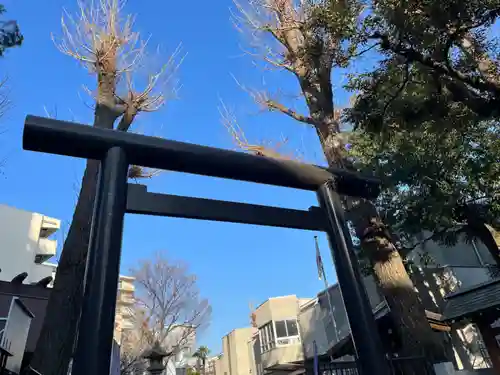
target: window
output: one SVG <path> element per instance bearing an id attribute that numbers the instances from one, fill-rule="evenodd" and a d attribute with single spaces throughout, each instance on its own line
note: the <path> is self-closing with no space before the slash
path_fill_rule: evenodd
<path id="1" fill-rule="evenodd" d="M 297 320 L 295 319 L 290 319 L 288 320 L 277 321 L 275 322 L 276 330 L 276 334 L 277 338 L 281 338 L 297 336 L 299 335 Z"/>
<path id="2" fill-rule="evenodd" d="M 300 342 L 298 324 L 296 319 L 286 319 L 288 320 L 272 321 L 264 325 L 259 328 L 259 336 L 261 353 L 265 352 L 274 348 L 277 344 L 281 346 L 293 344 Z"/>
<path id="3" fill-rule="evenodd" d="M 259 328 L 260 341 L 260 345 L 261 353 L 262 353 L 271 349 L 275 346 L 275 342 L 274 331 L 272 322 L 270 322 Z"/>
<path id="4" fill-rule="evenodd" d="M 276 330 L 276 334 L 278 338 L 287 337 L 286 322 L 287 321 L 277 321 L 275 322 Z"/>

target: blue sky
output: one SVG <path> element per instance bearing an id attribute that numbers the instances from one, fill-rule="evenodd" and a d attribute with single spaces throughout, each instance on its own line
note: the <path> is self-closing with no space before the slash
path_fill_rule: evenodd
<path id="1" fill-rule="evenodd" d="M 181 42 L 186 56 L 178 75 L 182 86 L 179 100 L 169 103 L 159 112 L 140 115 L 135 128 L 141 132 L 178 140 L 225 148 L 233 148 L 232 140 L 221 123 L 218 111 L 219 97 L 232 107 L 251 140 L 278 140 L 282 134 L 290 138 L 290 147 L 300 149 L 309 161 L 321 162 L 319 144 L 313 131 L 280 115 L 260 113 L 247 94 L 236 85 L 231 74 L 248 87 L 279 87 L 292 94 L 298 91 L 292 78 L 278 72 L 264 72 L 253 65 L 249 57 L 243 55 L 240 46 L 243 41 L 230 22 L 230 0 L 181 2 L 159 0 L 139 1 L 130 0 L 125 11 L 137 14 L 136 29 L 146 35 L 152 34 L 150 46 L 161 45 L 160 55 L 154 55 L 154 60 L 164 58 Z M 249 304 L 258 305 L 268 297 L 293 294 L 303 297 L 313 296 L 323 287 L 317 276 L 313 237 L 315 233 L 291 230 L 220 223 L 128 215 L 125 225 L 122 258 L 122 272 L 158 251 L 165 251 L 170 258 L 188 263 L 191 271 L 197 275 L 201 294 L 210 300 L 213 308 L 212 324 L 201 336 L 199 342 L 208 346 L 215 353 L 221 350 L 221 337 L 233 329 L 249 325 Z M 82 89 L 82 83 L 92 87 L 93 77 L 73 60 L 57 51 L 51 40 L 51 32 L 60 35 L 60 19 L 63 7 L 75 10 L 75 2 L 66 0 L 36 1 L 4 0 L 8 18 L 17 19 L 25 36 L 23 47 L 9 51 L 0 62 L 2 76 L 7 75 L 14 106 L 1 121 L 0 125 L 5 131 L 0 138 L 0 155 L 4 161 L 3 173 L 0 177 L 0 195 L 2 203 L 59 218 L 64 222 L 59 240 L 61 244 L 71 218 L 84 165 L 82 160 L 22 151 L 21 140 L 24 117 L 28 114 L 45 115 L 44 107 L 61 119 L 90 123 L 93 111 L 85 104 L 91 102 Z M 314 193 L 175 173 L 165 173 L 147 182 L 150 191 L 305 209 L 316 203 Z M 330 282 L 335 278 L 325 237 L 320 235 L 323 257 Z M 337 97 L 338 104 L 345 104 L 347 98 L 344 92 Z"/>

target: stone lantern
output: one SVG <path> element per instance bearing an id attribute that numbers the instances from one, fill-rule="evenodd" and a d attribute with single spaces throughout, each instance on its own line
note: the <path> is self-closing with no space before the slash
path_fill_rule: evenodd
<path id="1" fill-rule="evenodd" d="M 152 348 L 143 353 L 143 358 L 149 360 L 149 366 L 146 370 L 152 375 L 161 375 L 165 368 L 164 362 L 164 358 L 169 356 L 170 354 L 161 348 L 160 344 L 157 340 Z"/>

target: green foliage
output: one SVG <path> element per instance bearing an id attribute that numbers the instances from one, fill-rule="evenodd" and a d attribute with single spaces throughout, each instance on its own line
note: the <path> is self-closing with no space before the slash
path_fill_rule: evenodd
<path id="1" fill-rule="evenodd" d="M 202 361 L 205 361 L 207 358 L 210 352 L 210 350 L 205 346 L 200 346 L 197 350 L 193 355 L 193 356 L 198 358 Z"/>
<path id="2" fill-rule="evenodd" d="M 418 75 L 425 75 L 425 88 L 429 94 L 427 98 L 429 107 L 442 107 L 444 101 L 464 105 L 477 115 L 485 119 L 498 115 L 500 87 L 498 80 L 498 66 L 499 42 L 492 27 L 500 13 L 500 4 L 499 0 L 475 1 L 447 0 L 438 2 L 429 0 L 387 1 L 373 3 L 371 14 L 364 20 L 364 30 L 367 42 L 379 43 L 380 49 L 387 59 L 381 66 L 382 70 L 387 67 L 404 71 L 403 75 L 407 77 L 406 71 L 410 70 L 409 79 L 419 79 Z M 361 98 L 372 95 L 369 91 L 361 94 Z M 379 80 L 371 80 L 376 87 Z"/>
<path id="3" fill-rule="evenodd" d="M 199 372 L 192 368 L 188 368 L 186 372 L 186 375 L 200 375 L 200 372 Z"/>
<path id="4" fill-rule="evenodd" d="M 482 215 L 486 222 L 493 223 L 495 218 L 500 217 L 500 197 L 499 193 L 500 171 L 500 128 L 488 121 L 477 121 L 464 130 L 450 129 L 445 132 L 434 131 L 435 122 L 421 124 L 420 130 L 400 130 L 391 134 L 390 138 L 376 138 L 367 132 L 357 131 L 352 151 L 352 155 L 358 168 L 362 170 L 370 170 L 383 179 L 384 189 L 379 201 L 379 205 L 387 222 L 400 234 L 414 235 L 423 230 L 433 231 L 442 241 L 452 244 L 455 237 L 448 235 L 465 221 L 465 209 L 474 204 L 489 207 Z"/>
<path id="5" fill-rule="evenodd" d="M 348 154 L 357 169 L 374 173 L 383 179 L 384 189 L 378 204 L 386 222 L 398 233 L 404 245 L 409 245 L 422 230 L 430 230 L 436 239 L 450 245 L 456 241 L 458 232 L 464 231 L 462 225 L 471 214 L 496 228 L 500 227 L 500 131 L 498 119 L 500 106 L 499 42 L 491 28 L 500 14 L 500 0 L 474 1 L 447 0 L 438 2 L 429 0 L 385 0 L 366 4 L 367 8 L 356 44 L 365 48 L 375 47 L 380 53 L 374 68 L 363 74 L 351 76 L 346 88 L 356 94 L 354 105 L 344 112 L 344 120 L 356 129 L 351 136 L 352 148 Z M 327 23 L 335 33 L 336 19 L 327 17 Z"/>
<path id="6" fill-rule="evenodd" d="M 16 21 L 8 20 L 10 21 L 0 21 L 0 57 L 4 54 L 6 49 L 16 46 L 20 46 L 22 43 L 24 38 L 20 31 L 19 27 Z M 0 14 L 5 14 L 6 10 L 4 6 L 0 4 Z"/>

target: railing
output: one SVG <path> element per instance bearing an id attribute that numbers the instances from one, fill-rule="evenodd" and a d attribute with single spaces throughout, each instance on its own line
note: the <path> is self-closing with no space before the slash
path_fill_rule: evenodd
<path id="1" fill-rule="evenodd" d="M 435 375 L 432 363 L 421 357 L 400 357 L 396 358 L 389 359 L 391 374 L 387 375 Z M 335 361 L 328 363 L 320 363 L 319 368 L 318 375 L 360 375 L 356 361 Z M 306 370 L 306 375 L 313 375 L 314 371 L 312 367 L 308 367 Z"/>
<path id="2" fill-rule="evenodd" d="M 355 361 L 335 361 L 330 363 L 319 366 L 318 375 L 359 375 L 357 365 Z"/>
<path id="3" fill-rule="evenodd" d="M 392 375 L 435 375 L 435 372 L 432 363 L 426 359 L 422 357 L 400 357 L 398 358 L 393 358 L 389 361 L 391 366 L 392 371 Z"/>

